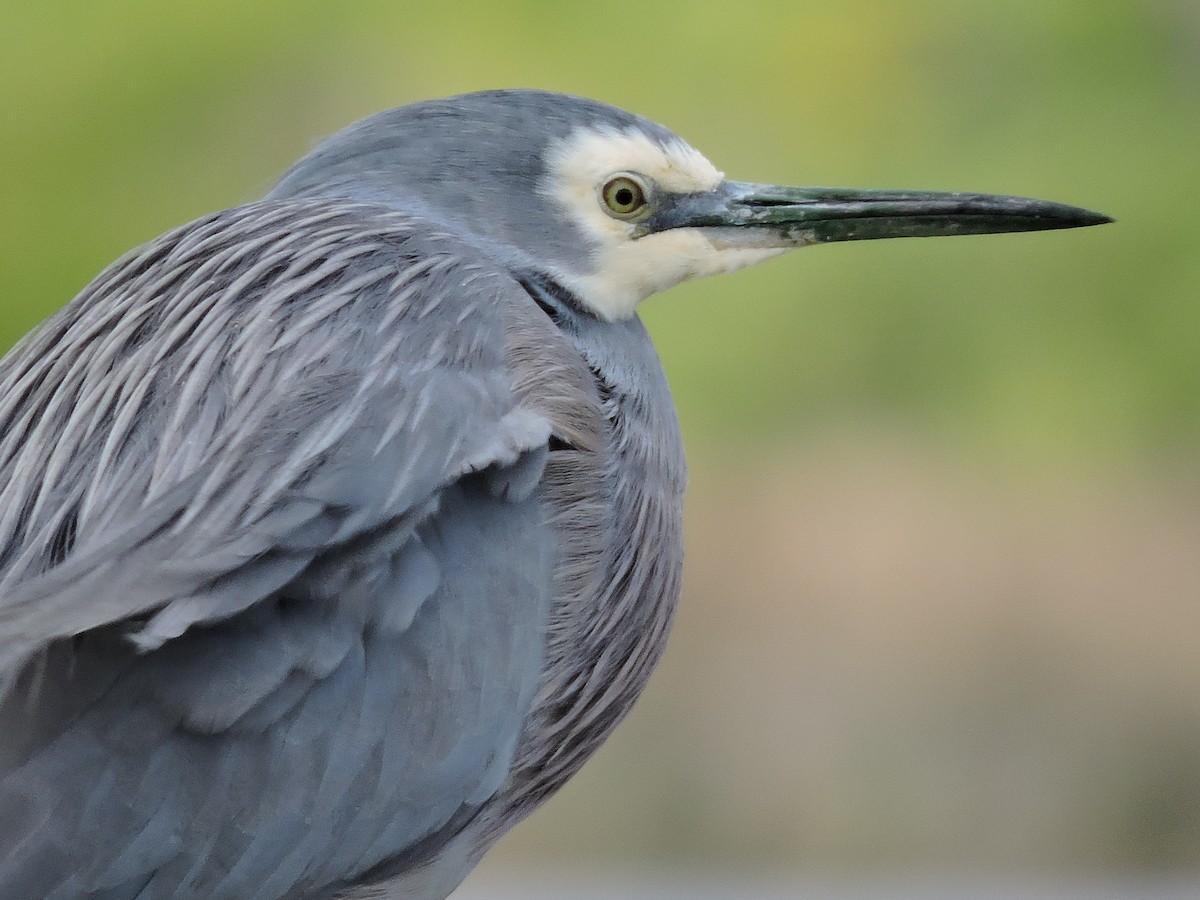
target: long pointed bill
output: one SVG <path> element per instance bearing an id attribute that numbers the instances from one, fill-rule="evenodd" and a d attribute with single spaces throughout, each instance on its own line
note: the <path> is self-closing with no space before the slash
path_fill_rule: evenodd
<path id="1" fill-rule="evenodd" d="M 1113 221 L 1107 216 L 1084 209 L 1036 199 L 984 194 L 794 187 L 728 182 L 714 195 L 695 195 L 675 209 L 674 221 L 661 223 L 667 227 L 745 227 L 758 234 L 757 243 L 769 233 L 779 244 L 790 245 L 884 238 L 1016 232 L 1093 226 Z"/>

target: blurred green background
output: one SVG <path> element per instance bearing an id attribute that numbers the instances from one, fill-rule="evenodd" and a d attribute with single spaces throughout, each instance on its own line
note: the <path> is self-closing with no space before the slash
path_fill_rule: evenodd
<path id="1" fill-rule="evenodd" d="M 687 866 L 841 873 L 963 869 L 1008 872 L 1184 872 L 1200 869 L 1200 156 L 1200 3 L 1057 0 L 794 3 L 566 3 L 58 2 L 0 4 L 0 345 L 7 347 L 123 251 L 201 213 L 254 198 L 317 139 L 379 108 L 484 87 L 533 86 L 594 96 L 669 124 L 735 178 L 808 184 L 972 190 L 1046 197 L 1102 210 L 1119 221 L 1102 229 L 952 240 L 862 243 L 807 249 L 755 270 L 677 288 L 643 308 L 674 387 L 692 462 L 688 575 L 677 630 L 662 668 L 633 716 L 579 778 L 496 849 L 486 868 Z"/>

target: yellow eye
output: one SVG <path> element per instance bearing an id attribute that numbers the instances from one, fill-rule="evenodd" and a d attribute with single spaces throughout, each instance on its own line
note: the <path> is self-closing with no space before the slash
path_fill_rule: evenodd
<path id="1" fill-rule="evenodd" d="M 619 218 L 633 218 L 643 211 L 647 204 L 646 192 L 641 183 L 629 176 L 621 175 L 614 177 L 604 184 L 601 192 L 604 203 L 609 213 Z"/>

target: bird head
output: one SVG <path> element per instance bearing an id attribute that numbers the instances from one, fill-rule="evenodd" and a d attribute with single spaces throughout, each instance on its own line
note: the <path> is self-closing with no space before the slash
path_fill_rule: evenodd
<path id="1" fill-rule="evenodd" d="M 589 99 L 541 91 L 510 90 L 479 92 L 397 108 L 363 120 L 323 142 L 285 175 L 268 197 L 321 196 L 380 203 L 430 218 L 448 227 L 514 272 L 535 273 L 563 287 L 585 311 L 603 320 L 627 319 L 645 297 L 684 281 L 739 269 L 807 244 L 864 239 L 1028 231 L 1095 225 L 1111 221 L 1099 213 L 1047 201 L 986 194 L 795 187 L 731 181 L 685 140 L 649 120 Z"/>

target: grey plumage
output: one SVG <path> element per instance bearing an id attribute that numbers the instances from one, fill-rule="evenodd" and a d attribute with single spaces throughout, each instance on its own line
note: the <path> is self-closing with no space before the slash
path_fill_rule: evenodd
<path id="1" fill-rule="evenodd" d="M 582 132 L 619 142 L 633 135 L 640 159 L 665 153 L 669 164 L 657 183 L 645 175 L 655 214 L 626 227 L 614 242 L 690 227 L 702 233 L 708 221 L 684 221 L 704 198 L 728 206 L 745 186 L 704 183 L 708 173 L 666 129 L 599 103 L 537 92 L 493 92 L 402 108 L 358 124 L 303 159 L 264 200 L 193 221 L 117 261 L 0 363 L 0 896 L 61 898 L 445 897 L 500 834 L 571 777 L 633 703 L 661 652 L 679 589 L 684 461 L 672 400 L 645 329 L 636 318 L 572 287 L 577 277 L 635 277 L 603 268 L 604 226 L 574 216 L 549 179 L 549 159 Z M 756 223 L 752 247 L 778 226 Z M 809 240 L 789 222 L 788 247 Z"/>

